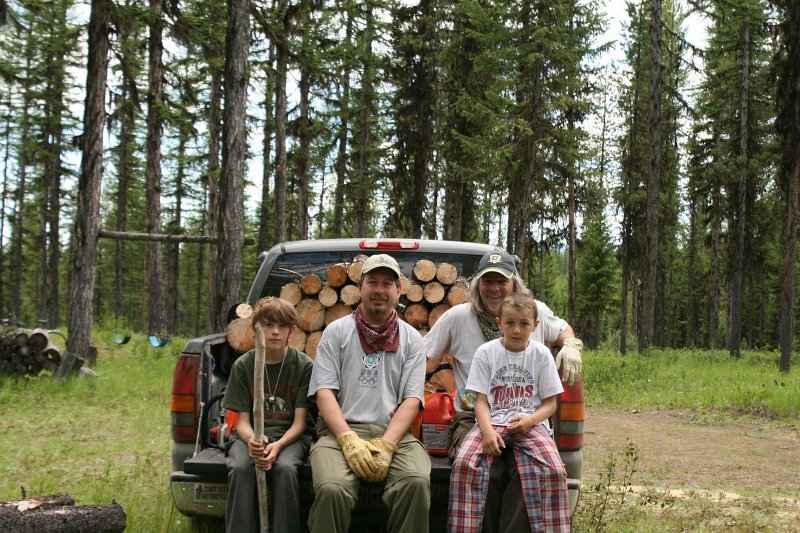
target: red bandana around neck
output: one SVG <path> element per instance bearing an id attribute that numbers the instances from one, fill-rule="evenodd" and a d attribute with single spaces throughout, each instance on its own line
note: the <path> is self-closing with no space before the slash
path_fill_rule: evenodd
<path id="1" fill-rule="evenodd" d="M 361 345 L 366 354 L 371 354 L 379 351 L 392 352 L 397 352 L 399 347 L 399 325 L 397 312 L 393 309 L 390 317 L 384 323 L 377 325 L 371 325 L 365 321 L 360 306 L 354 311 L 354 317 Z"/>

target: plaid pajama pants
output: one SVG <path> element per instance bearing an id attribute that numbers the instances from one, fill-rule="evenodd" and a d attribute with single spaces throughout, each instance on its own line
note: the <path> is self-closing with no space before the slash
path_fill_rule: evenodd
<path id="1" fill-rule="evenodd" d="M 507 444 L 513 448 L 516 459 L 531 531 L 540 532 L 570 532 L 569 507 L 565 470 L 556 446 L 544 425 L 538 424 L 522 437 L 512 438 L 506 426 L 493 426 Z M 480 533 L 482 524 L 484 507 L 488 488 L 490 468 L 494 457 L 483 454 L 483 438 L 477 423 L 466 436 L 453 465 L 450 481 L 448 531 L 455 533 Z"/>

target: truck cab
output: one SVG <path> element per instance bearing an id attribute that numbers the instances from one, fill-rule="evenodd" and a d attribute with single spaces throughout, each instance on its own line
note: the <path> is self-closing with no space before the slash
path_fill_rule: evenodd
<path id="1" fill-rule="evenodd" d="M 227 342 L 225 333 L 216 333 L 187 341 L 174 370 L 171 407 L 172 459 L 171 489 L 177 510 L 189 516 L 223 519 L 227 494 L 227 472 L 224 462 L 224 446 L 229 437 L 231 422 L 226 423 L 226 414 L 220 405 L 233 363 L 239 355 Z M 481 256 L 495 247 L 484 244 L 413 239 L 331 239 L 280 243 L 260 256 L 261 264 L 246 301 L 252 305 L 265 296 L 279 296 L 283 287 L 310 273 L 320 276 L 324 282 L 327 268 L 332 265 L 352 263 L 356 256 L 386 253 L 395 257 L 405 276 L 411 278 L 412 267 L 421 259 L 453 265 L 466 279 L 474 274 Z M 571 514 L 577 505 L 583 462 L 582 456 L 584 409 L 582 381 L 565 388 L 559 399 L 557 412 L 552 422 L 555 440 L 567 470 Z M 445 531 L 450 470 L 450 463 L 446 457 L 432 457 L 431 488 L 431 531 Z M 353 529 L 380 531 L 385 522 L 386 511 L 381 502 L 382 486 L 363 483 L 358 508 L 353 514 Z M 307 512 L 313 499 L 310 467 L 307 462 L 301 471 L 302 512 Z M 401 297 L 401 306 L 410 303 Z"/>

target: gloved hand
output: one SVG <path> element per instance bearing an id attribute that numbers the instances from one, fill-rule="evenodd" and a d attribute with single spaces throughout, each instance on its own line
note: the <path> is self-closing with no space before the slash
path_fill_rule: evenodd
<path id="1" fill-rule="evenodd" d="M 349 467 L 356 475 L 365 480 L 370 480 L 375 475 L 378 470 L 378 466 L 372 455 L 380 452 L 372 444 L 359 438 L 355 432 L 351 431 L 341 433 L 336 438 Z"/>
<path id="2" fill-rule="evenodd" d="M 582 368 L 582 362 L 581 353 L 583 346 L 582 340 L 575 338 L 568 338 L 563 341 L 563 344 L 555 359 L 555 364 L 557 368 L 562 368 L 562 381 L 569 386 L 573 385 L 580 377 Z"/>
<path id="3" fill-rule="evenodd" d="M 386 478 L 388 474 L 389 466 L 398 447 L 393 442 L 380 438 L 373 438 L 368 442 L 375 448 L 379 450 L 378 454 L 375 457 L 375 461 L 378 467 L 377 472 L 367 480 L 371 482 L 383 482 Z"/>

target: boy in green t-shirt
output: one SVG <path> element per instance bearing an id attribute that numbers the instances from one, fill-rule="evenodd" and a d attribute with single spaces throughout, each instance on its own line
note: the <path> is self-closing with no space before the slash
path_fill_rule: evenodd
<path id="1" fill-rule="evenodd" d="M 296 313 L 291 304 L 278 298 L 269 298 L 253 315 L 252 320 L 261 324 L 265 339 L 264 416 L 264 442 L 255 441 L 252 425 L 253 414 L 255 350 L 251 350 L 237 359 L 233 366 L 222 403 L 223 408 L 238 412 L 237 437 L 226 451 L 225 462 L 228 470 L 229 490 L 226 505 L 226 530 L 230 532 L 259 531 L 259 514 L 255 467 L 266 470 L 273 503 L 272 519 L 275 532 L 300 532 L 298 470 L 306 459 L 311 441 L 311 429 L 307 422 L 310 401 L 307 396 L 313 361 L 305 354 L 288 345 L 288 339 L 295 327 Z"/>

